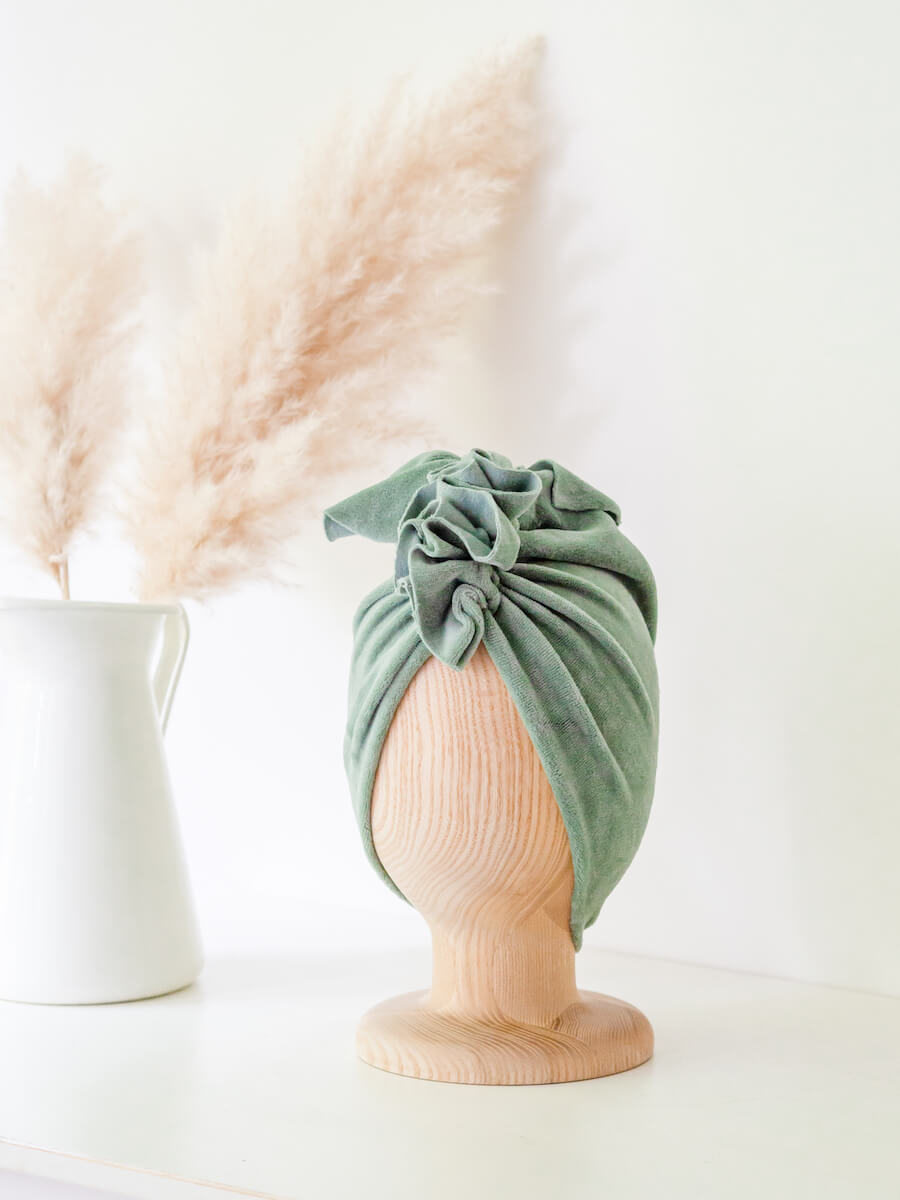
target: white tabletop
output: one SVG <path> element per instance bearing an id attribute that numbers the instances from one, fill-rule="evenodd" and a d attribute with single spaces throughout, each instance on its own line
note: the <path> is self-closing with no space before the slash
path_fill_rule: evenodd
<path id="1" fill-rule="evenodd" d="M 649 1015 L 656 1029 L 657 1053 L 650 1063 L 620 1077 L 547 1087 L 479 1088 L 409 1080 L 373 1070 L 353 1057 L 356 1016 L 374 1001 L 427 983 L 426 954 L 218 961 L 209 965 L 198 986 L 159 1000 L 103 1007 L 55 1008 L 0 1003 L 0 1167 L 144 1197 L 209 1200 L 221 1190 L 285 1200 L 507 1200 L 602 1200 L 788 1198 L 895 1200 L 900 1193 L 900 1000 L 587 950 L 579 956 L 579 983 L 629 999 Z"/>

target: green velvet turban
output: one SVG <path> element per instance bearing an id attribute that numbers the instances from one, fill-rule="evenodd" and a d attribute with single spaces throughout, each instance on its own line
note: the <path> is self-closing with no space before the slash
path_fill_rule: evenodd
<path id="1" fill-rule="evenodd" d="M 363 600 L 355 620 L 345 761 L 365 848 L 375 868 L 396 892 L 375 852 L 370 825 L 371 794 L 383 742 L 399 702 L 418 669 L 431 655 L 461 671 L 482 642 L 510 693 L 546 771 L 568 833 L 574 870 L 570 928 L 576 948 L 635 854 L 647 822 L 654 783 L 658 734 L 658 692 L 653 644 L 656 620 L 655 582 L 646 560 L 619 529 L 620 510 L 612 500 L 551 460 L 516 469 L 500 455 L 474 449 L 463 457 L 444 452 L 423 453 L 385 480 L 326 510 L 325 527 L 329 539 L 355 534 L 397 545 L 395 575 Z"/>

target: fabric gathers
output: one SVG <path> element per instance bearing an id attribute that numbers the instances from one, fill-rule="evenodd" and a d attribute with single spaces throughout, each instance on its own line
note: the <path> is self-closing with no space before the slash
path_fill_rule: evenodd
<path id="1" fill-rule="evenodd" d="M 383 742 L 398 704 L 417 670 L 431 655 L 462 671 L 482 642 L 512 696 L 548 776 L 569 837 L 575 874 L 570 925 L 575 948 L 635 854 L 648 818 L 655 776 L 658 733 L 658 690 L 653 645 L 656 629 L 656 588 L 647 561 L 619 529 L 620 511 L 612 500 L 549 459 L 518 469 L 502 456 L 476 449 L 461 457 L 443 451 L 420 455 L 387 479 L 326 510 L 324 527 L 330 540 L 353 534 L 397 544 L 394 577 L 364 599 L 355 618 L 345 762 L 364 845 L 373 865 L 396 892 L 374 849 L 370 824 L 371 794 Z"/>

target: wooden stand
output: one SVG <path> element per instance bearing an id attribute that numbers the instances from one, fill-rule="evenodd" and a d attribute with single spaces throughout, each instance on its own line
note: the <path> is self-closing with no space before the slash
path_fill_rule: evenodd
<path id="1" fill-rule="evenodd" d="M 434 941 L 432 990 L 392 998 L 369 1011 L 361 1021 L 356 1044 L 361 1058 L 374 1066 L 408 1076 L 459 1083 L 526 1084 L 572 1081 L 625 1071 L 647 1061 L 654 1047 L 651 1025 L 638 1010 L 620 1000 L 575 988 L 575 952 L 568 928 L 573 872 L 567 835 L 547 777 L 510 696 L 486 651 L 480 647 L 464 671 L 457 674 L 433 657 L 420 669 L 400 704 L 384 744 L 373 793 L 372 826 L 376 851 L 390 876 L 427 921 Z"/>

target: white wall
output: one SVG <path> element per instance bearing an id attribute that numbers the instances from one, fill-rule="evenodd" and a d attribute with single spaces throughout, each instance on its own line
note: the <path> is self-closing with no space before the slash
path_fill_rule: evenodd
<path id="1" fill-rule="evenodd" d="M 541 87 L 551 149 L 501 257 L 506 297 L 480 315 L 422 401 L 442 415 L 450 448 L 487 445 L 522 461 L 554 455 L 621 501 L 627 530 L 656 566 L 661 592 L 662 755 L 656 809 L 638 859 L 588 938 L 595 944 L 884 991 L 900 991 L 898 745 L 898 370 L 895 342 L 900 315 L 897 144 L 900 91 L 895 58 L 900 21 L 889 3 L 773 0 L 741 5 L 657 0 L 377 0 L 228 0 L 31 0 L 0 9 L 0 177 L 21 160 L 41 170 L 56 165 L 66 144 L 84 145 L 106 161 L 139 202 L 151 240 L 160 322 L 183 302 L 187 254 L 208 239 L 218 208 L 242 178 L 287 161 L 349 88 L 363 98 L 411 63 L 439 80 L 500 35 L 542 29 L 549 39 Z M 209 950 L 257 953 L 327 942 L 340 949 L 424 938 L 421 924 L 370 874 L 357 843 L 339 760 L 351 611 L 366 588 L 388 572 L 389 552 L 349 542 L 330 547 L 311 529 L 303 547 L 304 586 L 294 592 L 255 589 L 194 612 L 194 645 L 170 731 L 171 757 Z M 83 595 L 124 586 L 122 570 L 87 557 L 73 569 Z M 19 593 L 33 583 L 9 563 L 2 588 Z"/>

